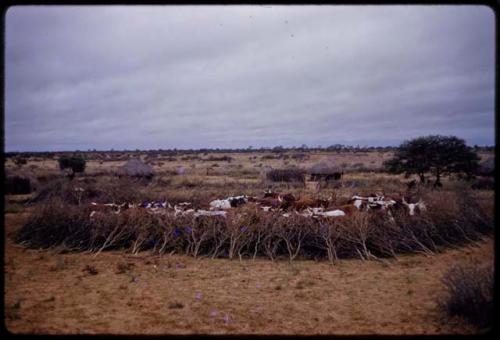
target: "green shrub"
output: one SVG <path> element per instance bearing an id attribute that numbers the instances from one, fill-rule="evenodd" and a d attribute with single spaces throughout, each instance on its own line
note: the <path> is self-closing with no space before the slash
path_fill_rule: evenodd
<path id="1" fill-rule="evenodd" d="M 58 161 L 60 170 L 69 169 L 72 171 L 71 176 L 72 177 L 76 174 L 74 173 L 84 172 L 86 164 L 85 158 L 81 157 L 75 157 L 61 156 Z"/>

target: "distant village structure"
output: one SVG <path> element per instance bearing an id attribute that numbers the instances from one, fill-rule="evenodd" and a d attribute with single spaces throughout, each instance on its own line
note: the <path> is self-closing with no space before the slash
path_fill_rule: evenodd
<path id="1" fill-rule="evenodd" d="M 154 172 L 153 168 L 149 165 L 144 163 L 141 159 L 137 158 L 131 158 L 120 168 L 118 172 L 119 176 L 126 176 L 146 178 L 150 179 L 154 176 Z"/>
<path id="2" fill-rule="evenodd" d="M 309 169 L 310 179 L 312 181 L 322 181 L 341 180 L 343 175 L 343 169 L 337 166 L 325 162 L 321 162 L 314 165 Z"/>

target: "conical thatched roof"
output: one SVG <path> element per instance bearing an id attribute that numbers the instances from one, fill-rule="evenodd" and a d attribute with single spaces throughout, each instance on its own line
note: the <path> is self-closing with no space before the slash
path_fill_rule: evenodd
<path id="1" fill-rule="evenodd" d="M 154 171 L 151 166 L 144 163 L 141 159 L 137 158 L 132 158 L 127 161 L 120 169 L 120 173 L 125 175 L 143 177 L 151 177 L 154 175 Z"/>
<path id="2" fill-rule="evenodd" d="M 308 171 L 309 173 L 314 174 L 326 174 L 324 175 L 332 174 L 336 172 L 340 172 L 344 171 L 338 166 L 333 163 L 324 161 L 317 163 L 310 167 Z"/>

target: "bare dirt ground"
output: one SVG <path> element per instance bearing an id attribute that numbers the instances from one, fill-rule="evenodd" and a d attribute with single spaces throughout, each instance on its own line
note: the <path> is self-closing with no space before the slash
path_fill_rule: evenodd
<path id="1" fill-rule="evenodd" d="M 296 261 L 291 265 L 286 261 L 271 262 L 265 259 L 237 261 L 222 259 L 197 259 L 181 255 L 158 257 L 145 252 L 135 256 L 121 252 L 104 252 L 95 257 L 89 253 L 59 254 L 46 250 L 31 250 L 15 244 L 12 237 L 30 212 L 5 213 L 5 323 L 8 330 L 14 333 L 59 334 L 354 334 L 468 334 L 478 332 L 462 320 L 445 318 L 436 305 L 437 297 L 443 294 L 444 287 L 440 281 L 442 274 L 453 264 L 474 260 L 485 261 L 493 258 L 493 239 L 489 238 L 482 243 L 449 250 L 435 256 L 411 255 L 400 256 L 398 260 L 371 261 L 341 260 L 333 267 L 326 262 Z M 84 270 L 87 265 L 95 267 L 98 272 L 94 275 Z"/>

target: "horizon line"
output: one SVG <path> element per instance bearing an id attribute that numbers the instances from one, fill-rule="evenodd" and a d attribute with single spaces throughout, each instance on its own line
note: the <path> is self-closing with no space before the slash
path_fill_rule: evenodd
<path id="1" fill-rule="evenodd" d="M 244 148 L 171 148 L 165 149 L 161 148 L 141 149 L 115 149 L 113 148 L 105 150 L 101 149 L 93 149 L 81 150 L 77 149 L 65 150 L 44 150 L 38 151 L 30 150 L 18 151 L 20 150 L 3 151 L 4 154 L 15 153 L 52 153 L 75 152 L 83 153 L 102 152 L 160 152 L 164 151 L 173 152 L 171 151 L 180 152 L 187 151 L 196 152 L 233 152 L 244 151 L 248 152 L 263 151 L 276 151 L 281 150 L 285 151 L 292 150 L 327 150 L 332 151 L 350 149 L 390 149 L 399 148 L 399 146 L 390 145 L 386 146 L 374 146 L 346 145 L 338 144 L 338 147 L 336 144 L 328 146 L 305 147 L 299 146 L 295 147 L 273 146 L 274 147 Z M 469 148 L 495 148 L 495 145 L 474 145 Z"/>

